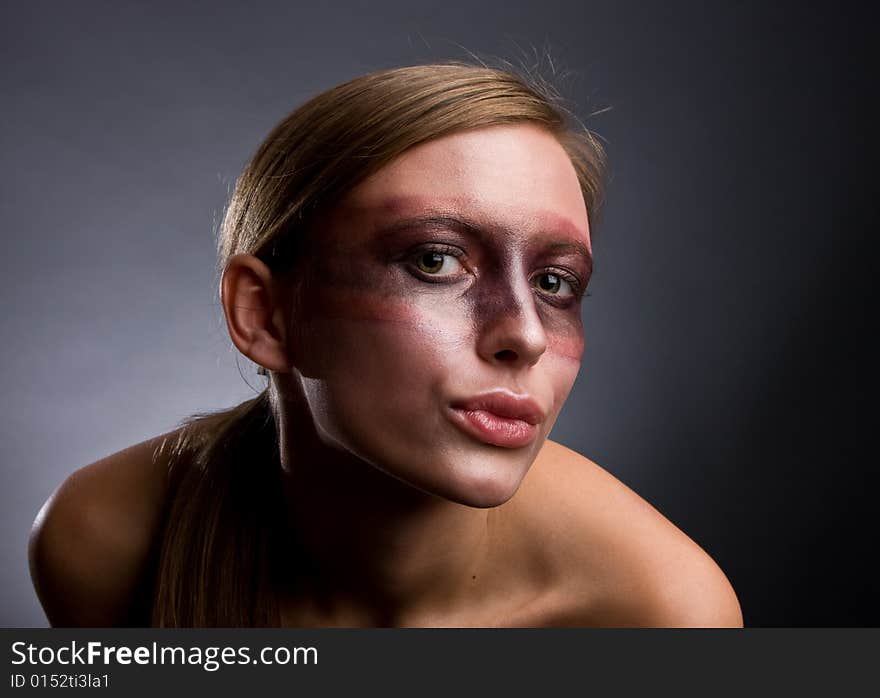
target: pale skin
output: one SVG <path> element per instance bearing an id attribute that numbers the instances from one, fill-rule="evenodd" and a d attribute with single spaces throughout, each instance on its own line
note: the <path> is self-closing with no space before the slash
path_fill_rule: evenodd
<path id="1" fill-rule="evenodd" d="M 589 218 L 576 174 L 564 150 L 550 133 L 529 125 L 491 127 L 447 136 L 413 148 L 353 189 L 311 229 L 308 262 L 291 281 L 275 277 L 257 257 L 236 254 L 228 263 L 220 291 L 230 337 L 241 353 L 269 370 L 280 408 L 282 461 L 290 523 L 298 539 L 289 546 L 299 571 L 280 600 L 283 624 L 294 626 L 495 627 L 571 625 L 577 626 L 740 627 L 743 621 L 736 595 L 722 571 L 705 552 L 650 505 L 595 463 L 547 438 L 579 371 L 584 346 L 579 303 L 592 269 Z M 164 463 L 151 457 L 161 436 L 75 472 L 40 512 L 31 542 L 32 573 L 49 620 L 56 625 L 112 625 L 128 623 L 155 539 L 164 492 Z M 461 427 L 455 420 L 457 402 L 492 390 L 527 398 L 540 409 L 533 439 L 527 445 L 498 445 Z"/>

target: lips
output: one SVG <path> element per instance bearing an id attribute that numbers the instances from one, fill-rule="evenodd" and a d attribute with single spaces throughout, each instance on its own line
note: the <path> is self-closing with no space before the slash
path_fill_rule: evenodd
<path id="1" fill-rule="evenodd" d="M 526 446 L 535 440 L 539 432 L 538 425 L 544 421 L 545 415 L 538 404 L 530 398 L 503 392 L 492 392 L 450 404 L 449 415 L 454 424 L 471 436 L 487 444 L 508 448 L 518 448 Z"/>

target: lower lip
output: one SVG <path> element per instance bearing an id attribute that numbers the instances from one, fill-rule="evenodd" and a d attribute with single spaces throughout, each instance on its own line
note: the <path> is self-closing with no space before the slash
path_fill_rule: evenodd
<path id="1" fill-rule="evenodd" d="M 452 407 L 451 412 L 454 423 L 470 435 L 487 444 L 508 448 L 520 448 L 533 442 L 538 434 L 538 427 L 523 420 L 502 417 L 494 413 L 483 410 L 466 410 Z"/>

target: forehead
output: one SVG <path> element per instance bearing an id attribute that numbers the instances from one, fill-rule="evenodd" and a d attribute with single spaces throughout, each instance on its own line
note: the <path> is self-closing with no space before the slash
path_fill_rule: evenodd
<path id="1" fill-rule="evenodd" d="M 561 229 L 590 246 L 588 216 L 578 178 L 568 155 L 553 135 L 533 125 L 503 125 L 457 133 L 422 144 L 409 150 L 359 184 L 340 203 L 344 212 L 379 222 L 397 216 L 418 215 L 422 209 L 445 210 L 466 215 L 471 219 L 526 233 L 532 230 Z"/>

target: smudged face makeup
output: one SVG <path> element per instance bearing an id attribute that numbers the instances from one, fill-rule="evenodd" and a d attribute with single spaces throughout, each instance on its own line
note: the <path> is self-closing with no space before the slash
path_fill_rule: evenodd
<path id="1" fill-rule="evenodd" d="M 592 268 L 588 217 L 576 173 L 564 149 L 552 135 L 532 125 L 504 125 L 450 135 L 412 148 L 356 187 L 310 230 L 308 263 L 300 272 L 299 304 L 292 322 L 292 360 L 321 439 L 424 491 L 473 507 L 497 506 L 512 497 L 546 439 L 577 376 L 583 349 L 581 302 Z"/>

